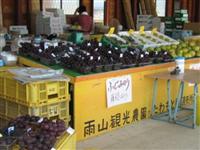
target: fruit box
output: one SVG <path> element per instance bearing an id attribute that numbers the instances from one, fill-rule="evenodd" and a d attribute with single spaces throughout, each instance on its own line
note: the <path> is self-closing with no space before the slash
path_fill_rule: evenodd
<path id="1" fill-rule="evenodd" d="M 108 35 L 110 34 L 105 34 L 102 38 L 101 42 L 102 42 L 103 45 L 110 45 L 114 47 L 117 47 L 122 49 L 126 49 L 128 47 L 128 43 L 123 39 L 117 35 L 116 34 L 112 34 Z"/>
<path id="2" fill-rule="evenodd" d="M 55 149 L 58 150 L 76 150 L 76 134 L 75 132 L 71 134 L 67 133 L 69 132 L 65 132 L 59 137 L 58 138 L 54 146 Z M 17 137 L 15 136 L 11 136 L 13 137 L 5 138 L 7 137 L 3 138 L 0 138 L 0 150 L 20 150 L 19 144 L 18 146 L 17 143 Z M 19 138 L 22 135 L 18 135 Z M 22 132 L 18 132 L 21 134 L 22 134 Z M 7 126 L 6 124 L 5 128 Z M 0 118 L 1 120 L 1 116 Z M 10 140 L 7 140 L 8 139 Z"/>
<path id="3" fill-rule="evenodd" d="M 49 59 L 42 57 L 40 57 L 40 61 L 42 64 L 50 66 L 53 65 L 57 64 L 56 60 L 54 59 Z"/>
<path id="4" fill-rule="evenodd" d="M 17 141 L 17 139 L 13 137 L 5 138 L 7 137 L 3 138 L 0 138 L 0 150 L 12 150 Z"/>
<path id="5" fill-rule="evenodd" d="M 105 66 L 104 64 L 103 71 L 107 71 L 105 72 L 110 71 L 113 69 L 113 64 L 106 64 Z"/>
<path id="6" fill-rule="evenodd" d="M 91 70 L 94 72 L 98 73 L 103 71 L 103 67 L 105 66 L 101 65 L 97 65 Z"/>
<path id="7" fill-rule="evenodd" d="M 184 39 L 184 38 L 192 36 L 192 30 L 174 30 L 172 34 L 172 38 L 177 39 Z"/>
<path id="8" fill-rule="evenodd" d="M 121 36 L 126 36 L 131 38 L 136 42 L 134 43 L 130 43 L 135 45 L 137 45 L 135 44 L 140 45 L 141 45 L 141 43 L 133 34 L 129 34 L 127 31 L 123 31 L 118 33 L 120 37 Z M 124 38 L 124 40 L 125 40 L 125 39 Z"/>
<path id="9" fill-rule="evenodd" d="M 113 70 L 117 70 L 121 69 L 122 65 L 121 63 L 116 63 L 118 64 L 113 64 L 112 69 Z"/>

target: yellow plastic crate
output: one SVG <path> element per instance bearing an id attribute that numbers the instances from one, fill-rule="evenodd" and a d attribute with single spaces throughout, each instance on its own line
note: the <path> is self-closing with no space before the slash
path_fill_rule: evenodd
<path id="1" fill-rule="evenodd" d="M 61 136 L 57 142 L 56 141 L 55 148 L 57 150 L 76 150 L 76 133 L 74 133 L 71 135 L 70 135 L 67 133 L 65 133 L 65 134 Z"/>
<path id="2" fill-rule="evenodd" d="M 22 104 L 29 106 L 38 106 L 45 105 L 57 102 L 64 100 L 70 100 L 70 96 L 68 90 L 68 82 L 66 81 L 46 81 L 34 82 L 26 84 L 22 84 L 16 80 L 15 81 L 14 76 L 7 72 L 0 72 L 0 97 Z"/>
<path id="3" fill-rule="evenodd" d="M 7 126 L 9 122 L 9 120 L 7 118 L 0 115 L 0 129 L 1 129 Z"/>
<path id="4" fill-rule="evenodd" d="M 36 116 L 45 117 L 53 119 L 59 118 L 65 121 L 66 126 L 68 126 L 70 119 L 71 119 L 69 113 L 69 101 L 65 100 L 55 103 L 41 106 L 33 107 L 29 107 L 25 105 L 19 104 L 15 102 L 8 100 L 0 98 L 0 116 L 4 116 L 8 121 L 22 115 L 26 115 L 27 114 Z"/>

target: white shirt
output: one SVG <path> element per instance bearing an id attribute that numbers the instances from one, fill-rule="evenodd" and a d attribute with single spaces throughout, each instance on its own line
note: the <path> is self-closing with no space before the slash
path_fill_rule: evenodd
<path id="1" fill-rule="evenodd" d="M 85 11 L 86 12 L 82 12 L 81 15 L 87 15 L 89 14 Z"/>

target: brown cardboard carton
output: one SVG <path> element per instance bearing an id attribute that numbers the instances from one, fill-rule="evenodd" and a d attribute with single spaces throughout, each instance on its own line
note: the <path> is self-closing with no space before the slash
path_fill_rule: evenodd
<path id="1" fill-rule="evenodd" d="M 187 30 L 192 30 L 193 32 L 193 34 L 200 34 L 200 22 L 195 22 L 197 23 L 188 23 L 184 24 L 184 29 Z"/>

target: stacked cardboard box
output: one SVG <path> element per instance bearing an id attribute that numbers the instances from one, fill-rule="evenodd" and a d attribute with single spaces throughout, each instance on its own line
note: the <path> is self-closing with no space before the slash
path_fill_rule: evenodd
<path id="1" fill-rule="evenodd" d="M 153 28 L 157 28 L 158 30 L 160 29 L 160 25 L 161 21 L 160 18 L 156 17 L 154 17 L 151 15 L 137 15 L 137 25 L 136 27 L 138 31 L 142 25 L 143 26 L 145 27 L 145 30 L 151 30 Z"/>
<path id="2" fill-rule="evenodd" d="M 175 25 L 175 29 L 183 29 L 185 23 L 188 23 L 188 15 L 187 10 L 175 10 L 174 15 Z"/>
<path id="3" fill-rule="evenodd" d="M 175 10 L 174 15 L 173 17 L 166 17 L 165 20 L 165 34 L 169 36 L 172 36 L 173 32 L 180 33 L 179 29 L 180 30 L 182 30 L 184 26 L 184 24 L 188 22 L 188 15 L 187 10 L 182 9 L 180 10 Z M 186 33 L 185 30 L 184 33 Z"/>
<path id="4" fill-rule="evenodd" d="M 175 24 L 174 17 L 166 17 L 165 20 L 165 34 L 169 36 L 172 36 L 173 29 L 175 28 Z"/>
<path id="5" fill-rule="evenodd" d="M 63 27 L 65 24 L 65 16 L 63 10 L 57 9 L 47 9 L 47 10 L 43 12 L 39 12 L 36 17 L 36 34 L 49 34 L 56 33 L 58 34 L 63 33 Z"/>

